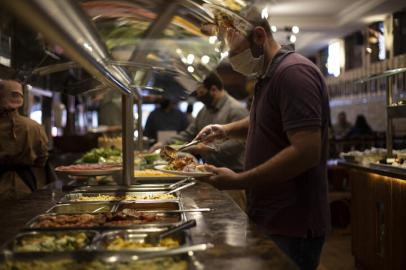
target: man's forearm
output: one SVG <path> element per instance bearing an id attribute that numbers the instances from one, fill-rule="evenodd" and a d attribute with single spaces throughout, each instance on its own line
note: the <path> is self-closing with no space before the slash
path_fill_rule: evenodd
<path id="1" fill-rule="evenodd" d="M 241 120 L 224 125 L 225 131 L 226 129 L 226 133 L 229 138 L 237 139 L 246 138 L 248 132 L 249 124 L 249 115 L 248 117 L 241 119 Z"/>
<path id="2" fill-rule="evenodd" d="M 299 175 L 312 167 L 316 166 L 319 161 L 310 154 L 305 155 L 292 145 L 283 150 L 266 162 L 256 167 L 241 174 L 241 184 L 246 188 L 257 186 L 271 182 L 281 182 L 289 180 Z"/>

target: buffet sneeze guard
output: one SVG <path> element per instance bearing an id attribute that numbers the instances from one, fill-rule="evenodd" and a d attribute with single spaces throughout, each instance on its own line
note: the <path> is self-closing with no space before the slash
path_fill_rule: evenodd
<path id="1" fill-rule="evenodd" d="M 109 88 L 122 92 L 122 124 L 123 176 L 120 185 L 129 185 L 133 182 L 134 160 L 134 101 L 137 105 L 137 149 L 142 150 L 142 85 L 156 75 L 169 74 L 174 83 L 172 88 L 167 84 L 163 87 L 159 85 L 152 87 L 156 89 L 163 88 L 170 94 L 182 98 L 195 89 L 195 85 L 189 81 L 199 81 L 219 64 L 222 58 L 217 43 L 209 42 L 209 37 L 200 32 L 201 23 L 213 22 L 212 16 L 202 7 L 200 2 L 191 0 L 167 1 L 151 1 L 147 5 L 142 1 L 112 1 L 107 4 L 102 1 L 40 0 L 21 0 L 19 1 L 1 1 L 1 5 L 14 13 L 35 30 L 41 32 L 50 44 L 57 44 L 73 62 L 55 64 L 44 68 L 40 67 L 35 69 L 33 74 L 42 76 L 69 69 L 82 68 L 101 83 L 93 91 Z M 75 95 L 90 91 L 77 89 L 67 89 L 66 93 Z M 190 72 L 191 56 L 193 60 L 194 69 Z M 209 56 L 210 62 L 206 62 L 200 59 L 208 59 Z M 154 77 L 152 81 L 159 81 Z"/>
<path id="2" fill-rule="evenodd" d="M 141 99 L 140 93 L 134 88 L 128 87 L 132 82 L 128 74 L 121 68 L 113 65 L 109 65 L 110 58 L 106 46 L 101 40 L 94 27 L 87 16 L 80 7 L 76 1 L 62 0 L 55 1 L 37 0 L 23 0 L 19 1 L 1 1 L 3 5 L 22 18 L 36 30 L 42 33 L 49 41 L 62 47 L 70 58 L 75 61 L 87 71 L 94 76 L 101 82 L 118 91 L 122 91 L 123 114 L 122 129 L 123 141 L 123 176 L 121 185 L 130 185 L 132 181 L 134 168 L 133 155 L 133 137 L 134 129 L 133 104 L 134 95 L 137 100 Z"/>

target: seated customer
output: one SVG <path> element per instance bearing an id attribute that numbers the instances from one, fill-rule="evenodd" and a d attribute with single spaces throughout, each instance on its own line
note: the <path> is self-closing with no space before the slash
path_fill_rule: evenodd
<path id="1" fill-rule="evenodd" d="M 35 175 L 33 171 L 33 167 L 44 167 L 48 157 L 48 139 L 43 129 L 39 124 L 32 120 L 19 114 L 18 110 L 23 104 L 23 94 L 22 85 L 16 81 L 0 80 L 0 198 L 4 199 L 17 197 L 30 192 L 36 189 L 38 184 Z"/>
<path id="2" fill-rule="evenodd" d="M 362 137 L 366 137 L 374 135 L 373 134 L 373 132 L 366 119 L 364 115 L 358 115 L 356 119 L 354 127 L 350 130 L 346 137 L 350 139 Z"/>
<path id="3" fill-rule="evenodd" d="M 337 139 L 341 139 L 345 138 L 347 134 L 351 131 L 352 127 L 352 125 L 347 121 L 346 114 L 345 112 L 340 112 L 337 117 L 337 121 L 336 126 L 335 124 L 333 128 L 334 132 L 334 137 Z"/>

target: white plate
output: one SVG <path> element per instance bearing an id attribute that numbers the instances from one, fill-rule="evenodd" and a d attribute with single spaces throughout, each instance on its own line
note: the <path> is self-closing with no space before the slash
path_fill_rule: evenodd
<path id="1" fill-rule="evenodd" d="M 180 171 L 168 170 L 164 168 L 168 165 L 157 165 L 159 166 L 155 166 L 155 169 L 163 172 L 175 174 L 187 176 L 196 177 L 204 177 L 211 176 L 214 174 L 211 172 L 188 172 Z"/>
<path id="2" fill-rule="evenodd" d="M 103 170 L 81 170 L 83 171 L 75 170 L 61 170 L 55 169 L 56 172 L 69 175 L 76 176 L 97 176 L 110 175 L 114 174 L 119 173 L 122 171 L 122 168 L 113 168 L 115 169 Z"/>

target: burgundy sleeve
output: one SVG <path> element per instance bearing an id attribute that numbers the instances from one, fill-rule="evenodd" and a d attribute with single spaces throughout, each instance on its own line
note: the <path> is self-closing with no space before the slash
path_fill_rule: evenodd
<path id="1" fill-rule="evenodd" d="M 279 80 L 280 87 L 278 87 L 278 98 L 283 128 L 285 132 L 293 129 L 311 127 L 321 127 L 322 123 L 322 90 L 320 78 L 317 71 L 313 67 L 305 65 L 292 65 L 283 71 Z"/>

